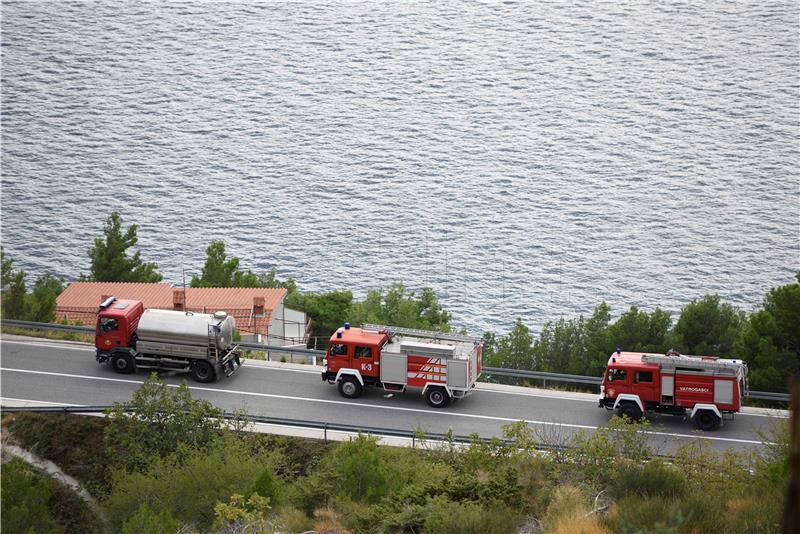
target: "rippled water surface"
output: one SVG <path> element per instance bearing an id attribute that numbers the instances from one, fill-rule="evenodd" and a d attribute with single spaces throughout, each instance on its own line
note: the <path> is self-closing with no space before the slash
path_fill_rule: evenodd
<path id="1" fill-rule="evenodd" d="M 757 305 L 768 287 L 790 282 L 799 265 L 798 2 L 583 3 L 368 3 L 264 4 L 2 3 L 2 243 L 17 265 L 35 275 L 48 270 L 71 279 L 88 270 L 87 252 L 111 209 L 121 210 L 125 221 L 138 223 L 142 256 L 158 263 L 167 280 L 180 283 L 182 269 L 198 273 L 210 240 L 220 238 L 248 269 L 277 267 L 282 276 L 295 275 L 304 290 L 352 289 L 359 296 L 369 288 L 401 280 L 411 287 L 434 286 L 460 327 L 504 331 L 519 315 L 536 331 L 546 320 L 586 313 L 605 299 L 617 313 L 631 304 L 677 311 L 689 300 L 713 291 L 748 310 Z"/>

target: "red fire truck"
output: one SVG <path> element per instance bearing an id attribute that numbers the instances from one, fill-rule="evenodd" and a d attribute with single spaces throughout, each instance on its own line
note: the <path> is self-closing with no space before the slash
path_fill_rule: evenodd
<path id="1" fill-rule="evenodd" d="M 359 398 L 365 386 L 375 386 L 391 392 L 403 392 L 407 387 L 420 388 L 430 406 L 440 408 L 471 393 L 481 372 L 481 359 L 482 339 L 475 337 L 380 325 L 365 324 L 360 328 L 353 328 L 347 323 L 331 336 L 321 380 L 338 384 L 339 391 L 345 398 Z"/>
<path id="2" fill-rule="evenodd" d="M 685 416 L 690 409 L 689 418 L 702 430 L 713 430 L 721 424 L 726 414 L 732 419 L 734 413 L 740 410 L 742 398 L 747 395 L 747 365 L 741 361 L 708 356 L 682 355 L 675 351 L 669 351 L 666 355 L 632 352 L 623 352 L 618 349 L 610 358 L 601 384 L 600 407 L 615 409 L 620 416 L 626 415 L 633 420 L 639 420 L 647 411 Z"/>

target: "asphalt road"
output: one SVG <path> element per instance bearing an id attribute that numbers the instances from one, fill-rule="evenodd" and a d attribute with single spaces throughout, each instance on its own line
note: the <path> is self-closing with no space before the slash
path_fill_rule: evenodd
<path id="1" fill-rule="evenodd" d="M 247 361 L 235 375 L 210 384 L 198 384 L 185 375 L 162 375 L 168 384 L 177 385 L 186 380 L 196 398 L 202 398 L 225 410 L 244 409 L 248 414 L 403 430 L 423 429 L 428 432 L 443 433 L 451 429 L 458 435 L 477 433 L 482 437 L 502 436 L 502 425 L 525 420 L 551 442 L 561 442 L 575 432 L 591 432 L 608 422 L 611 412 L 597 407 L 596 396 L 592 395 L 483 384 L 469 397 L 443 409 L 431 409 L 417 392 L 389 395 L 380 390 L 367 389 L 361 399 L 349 400 L 340 396 L 336 387 L 322 381 L 316 368 L 282 368 L 262 362 Z M 109 405 L 116 401 L 127 401 L 147 376 L 144 372 L 132 375 L 119 375 L 107 366 L 97 364 L 92 346 L 46 340 L 14 339 L 6 335 L 0 342 L 0 394 L 4 406 L 33 401 L 75 406 Z M 699 437 L 707 439 L 715 450 L 740 449 L 762 446 L 759 431 L 768 431 L 771 423 L 781 417 L 786 417 L 786 412 L 746 409 L 748 413 L 740 413 L 717 430 L 705 433 L 695 429 L 690 422 L 671 416 L 650 416 L 650 442 L 658 451 L 668 451 Z"/>

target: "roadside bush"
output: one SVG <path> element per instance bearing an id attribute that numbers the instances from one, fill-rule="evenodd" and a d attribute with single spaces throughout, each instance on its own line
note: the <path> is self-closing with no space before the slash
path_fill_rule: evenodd
<path id="1" fill-rule="evenodd" d="M 181 528 L 180 522 L 173 517 L 169 511 L 155 512 L 151 507 L 146 504 L 142 504 L 134 514 L 122 524 L 121 534 L 173 534 Z"/>
<path id="2" fill-rule="evenodd" d="M 520 458 L 516 459 L 515 465 L 518 476 L 519 491 L 523 510 L 535 517 L 542 517 L 552 497 L 555 483 L 552 479 L 553 471 L 553 465 L 551 460 L 546 458 L 535 456 L 536 457 Z"/>
<path id="3" fill-rule="evenodd" d="M 336 488 L 332 478 L 321 472 L 321 467 L 320 470 L 298 479 L 290 487 L 287 492 L 287 502 L 293 507 L 301 511 L 311 517 L 318 508 L 329 505 Z"/>
<path id="4" fill-rule="evenodd" d="M 225 426 L 221 411 L 205 400 L 193 399 L 185 381 L 177 388 L 170 388 L 154 373 L 134 393 L 131 401 L 127 403 L 114 403 L 114 407 L 108 412 L 108 424 L 104 433 L 109 456 L 114 459 L 117 465 L 129 470 L 145 470 L 150 463 L 153 455 L 166 456 L 182 445 L 193 447 L 204 447 L 219 439 L 222 430 Z"/>
<path id="5" fill-rule="evenodd" d="M 30 466 L 15 457 L 3 465 L 1 478 L 2 484 L 0 491 L 2 495 L 0 502 L 2 514 L 2 529 L 4 533 L 14 534 L 19 533 L 57 533 L 61 531 L 50 510 L 48 504 L 52 491 L 52 483 L 49 479 L 40 477 Z"/>
<path id="6" fill-rule="evenodd" d="M 254 448 L 273 451 L 281 453 L 284 459 L 284 464 L 276 466 L 279 470 L 275 473 L 280 476 L 296 478 L 314 471 L 318 464 L 333 446 L 320 441 L 285 436 L 265 434 L 251 434 L 246 437 L 252 440 Z"/>
<path id="7" fill-rule="evenodd" d="M 486 506 L 469 502 L 452 502 L 442 495 L 429 499 L 424 511 L 424 528 L 423 532 L 431 534 L 505 534 L 519 530 L 520 518 L 518 512 L 510 508 L 490 505 Z"/>
<path id="8" fill-rule="evenodd" d="M 109 487 L 108 459 L 102 443 L 104 427 L 106 423 L 102 418 L 63 414 L 31 413 L 18 413 L 7 419 L 9 432 L 22 447 L 57 464 L 63 471 L 81 481 L 88 491 L 95 496 L 101 496 L 107 492 Z"/>
<path id="9" fill-rule="evenodd" d="M 252 494 L 257 494 L 260 496 L 268 499 L 270 507 L 275 508 L 281 505 L 284 500 L 284 484 L 275 474 L 271 465 L 262 471 L 251 487 L 247 495 L 248 499 Z"/>
<path id="10" fill-rule="evenodd" d="M 674 499 L 682 497 L 687 491 L 687 483 L 685 477 L 675 468 L 657 460 L 653 460 L 644 464 L 631 464 L 624 467 L 612 482 L 610 489 L 611 496 L 618 499 L 631 495 L 637 495 L 643 497 L 661 497 Z"/>
<path id="11" fill-rule="evenodd" d="M 590 510 L 589 501 L 579 488 L 574 486 L 562 486 L 555 490 L 552 500 L 543 519 L 542 524 L 545 532 L 561 534 L 571 534 L 579 532 L 587 534 L 602 534 L 606 532 L 599 522 L 598 516 L 589 514 Z"/>
<path id="12" fill-rule="evenodd" d="M 649 423 L 646 419 L 639 423 L 633 423 L 627 418 L 613 416 L 608 425 L 600 428 L 590 435 L 580 432 L 574 435 L 570 448 L 565 455 L 568 462 L 560 464 L 562 474 L 596 489 L 605 489 L 615 477 L 621 466 L 631 463 L 643 462 L 649 458 L 653 452 L 647 442 L 647 436 L 644 432 L 649 428 Z"/>
<path id="13" fill-rule="evenodd" d="M 200 530 L 209 527 L 214 519 L 214 507 L 217 502 L 228 502 L 231 496 L 253 486 L 258 476 L 265 468 L 279 462 L 280 458 L 263 452 L 255 454 L 239 440 L 233 437 L 228 437 L 205 449 L 193 449 L 183 445 L 174 453 L 164 458 L 152 457 L 147 469 L 142 472 L 129 472 L 119 468 L 114 474 L 111 493 L 104 503 L 113 527 L 118 530 L 123 523 L 134 515 L 142 504 L 149 506 L 155 514 L 168 513 L 183 523 L 194 523 Z"/>
<path id="14" fill-rule="evenodd" d="M 633 495 L 622 499 L 615 504 L 609 516 L 609 524 L 611 531 L 620 534 L 634 534 L 655 532 L 664 534 L 669 533 L 678 533 L 686 521 L 676 501 L 659 497 L 642 498 L 641 496 Z"/>
<path id="15" fill-rule="evenodd" d="M 47 475 L 19 459 L 13 457 L 8 463 L 4 463 L 2 469 L 2 511 L 2 532 L 21 533 L 57 532 L 68 534 L 83 534 L 89 532 L 100 532 L 100 523 L 88 506 L 72 489 L 52 479 Z"/>
<path id="16" fill-rule="evenodd" d="M 760 492 L 755 488 L 751 495 L 736 499 L 729 500 L 719 514 L 721 520 L 717 522 L 707 521 L 708 530 L 714 529 L 720 532 L 743 533 L 780 532 L 786 498 L 785 491 L 774 487 L 766 489 L 762 487 Z M 721 529 L 718 525 L 723 525 Z"/>
<path id="17" fill-rule="evenodd" d="M 755 472 L 769 484 L 785 485 L 788 481 L 790 470 L 790 460 L 791 438 L 789 419 L 773 420 L 765 432 L 759 432 L 758 436 L 765 445 L 755 459 Z"/>
<path id="18" fill-rule="evenodd" d="M 213 525 L 215 529 L 223 529 L 233 532 L 240 532 L 244 534 L 254 534 L 270 532 L 274 531 L 272 520 L 268 516 L 270 508 L 269 499 L 254 492 L 248 499 L 239 494 L 232 495 L 228 503 L 217 503 L 214 509 L 216 518 Z"/>
<path id="19" fill-rule="evenodd" d="M 91 508 L 72 488 L 53 480 L 51 487 L 51 496 L 49 500 L 49 507 L 56 520 L 63 529 L 63 534 L 83 534 L 102 531 L 102 524 Z"/>
<path id="20" fill-rule="evenodd" d="M 692 492 L 712 494 L 718 496 L 722 499 L 739 497 L 745 494 L 755 481 L 751 473 L 753 466 L 754 458 L 746 453 L 737 453 L 729 451 L 718 453 L 712 450 L 710 444 L 707 440 L 696 440 L 685 445 L 674 451 L 674 457 L 673 464 L 685 477 L 688 487 Z"/>
<path id="21" fill-rule="evenodd" d="M 376 439 L 361 435 L 349 441 L 340 443 L 324 461 L 323 471 L 327 466 L 332 471 L 336 482 L 337 492 L 354 500 L 370 503 L 375 503 L 386 494 L 390 480 L 392 476 L 390 464 L 379 449 Z"/>
<path id="22" fill-rule="evenodd" d="M 310 518 L 302 511 L 292 507 L 284 507 L 279 514 L 279 523 L 283 526 L 285 531 L 290 533 L 301 532 L 306 532 L 313 529 L 314 525 L 314 521 Z"/>

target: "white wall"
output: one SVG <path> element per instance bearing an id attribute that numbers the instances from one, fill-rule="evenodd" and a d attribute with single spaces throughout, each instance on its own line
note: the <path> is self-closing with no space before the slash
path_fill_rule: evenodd
<path id="1" fill-rule="evenodd" d="M 273 312 L 269 328 L 269 333 L 267 344 L 284 346 L 291 345 L 302 345 L 305 341 L 305 329 L 307 322 L 307 317 L 305 313 L 295 310 L 288 309 L 281 303 Z"/>

